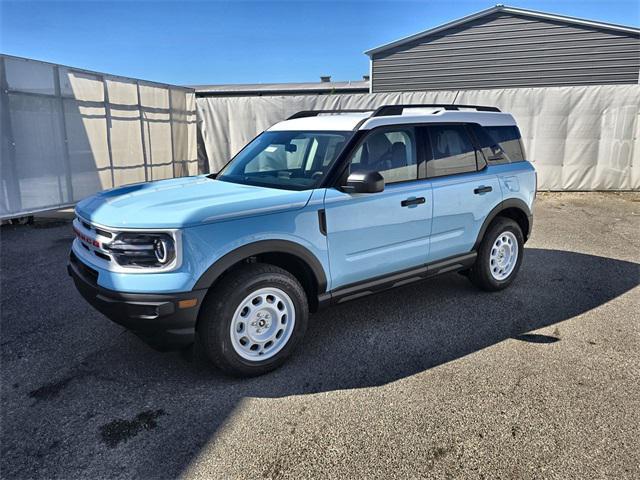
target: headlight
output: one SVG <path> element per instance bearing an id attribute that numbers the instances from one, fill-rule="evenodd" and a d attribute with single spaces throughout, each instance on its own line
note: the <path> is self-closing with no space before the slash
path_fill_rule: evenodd
<path id="1" fill-rule="evenodd" d="M 176 257 L 176 248 L 174 239 L 171 235 L 164 233 L 142 233 L 124 232 L 118 234 L 114 240 L 107 245 L 105 245 L 105 249 L 110 253 L 118 264 L 122 266 L 143 267 L 163 267 L 172 263 Z"/>

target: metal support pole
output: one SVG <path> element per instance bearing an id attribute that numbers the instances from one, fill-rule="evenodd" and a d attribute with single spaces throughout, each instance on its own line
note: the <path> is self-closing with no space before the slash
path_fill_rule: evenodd
<path id="1" fill-rule="evenodd" d="M 6 207 L 8 211 L 2 214 L 13 214 L 22 210 L 21 195 L 16 163 L 15 152 L 16 148 L 9 108 L 8 87 L 6 76 L 6 68 L 4 58 L 0 56 L 0 125 L 2 141 L 0 168 L 1 172 L 0 178 L 6 192 L 7 202 Z M 0 195 L 4 196 L 4 192 L 0 191 Z"/>
<path id="2" fill-rule="evenodd" d="M 173 116 L 171 92 L 171 88 L 167 88 L 168 93 L 169 97 L 169 121 L 170 125 L 171 147 L 171 152 L 173 177 L 176 178 L 175 170 L 176 166 L 175 151 L 173 131 Z"/>

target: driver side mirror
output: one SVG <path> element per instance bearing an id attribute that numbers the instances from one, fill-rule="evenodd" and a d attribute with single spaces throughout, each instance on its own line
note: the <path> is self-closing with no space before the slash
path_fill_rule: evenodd
<path id="1" fill-rule="evenodd" d="M 345 185 L 341 186 L 341 190 L 347 193 L 376 193 L 384 191 L 384 178 L 378 171 L 357 171 L 351 173 L 348 177 Z"/>

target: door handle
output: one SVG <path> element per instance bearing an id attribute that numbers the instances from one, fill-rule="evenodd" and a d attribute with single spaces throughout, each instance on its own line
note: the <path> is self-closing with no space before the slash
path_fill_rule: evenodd
<path id="1" fill-rule="evenodd" d="M 493 190 L 491 186 L 481 186 L 474 189 L 474 194 L 481 194 L 490 192 Z"/>
<path id="2" fill-rule="evenodd" d="M 415 198 L 411 198 L 401 201 L 401 206 L 403 207 L 407 207 L 413 205 L 424 204 L 426 201 L 424 197 L 419 197 Z"/>

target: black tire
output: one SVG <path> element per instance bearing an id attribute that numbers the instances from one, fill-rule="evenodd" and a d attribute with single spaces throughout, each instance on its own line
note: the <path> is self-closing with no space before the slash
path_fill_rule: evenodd
<path id="1" fill-rule="evenodd" d="M 223 277 L 220 281 L 207 295 L 199 314 L 197 329 L 197 340 L 202 351 L 211 362 L 225 373 L 236 376 L 257 376 L 271 371 L 282 365 L 302 338 L 306 330 L 308 321 L 308 303 L 304 290 L 296 278 L 286 271 L 273 265 L 256 263 L 243 265 L 233 270 Z M 290 337 L 278 353 L 264 361 L 248 360 L 239 355 L 233 347 L 230 330 L 234 314 L 242 301 L 253 292 L 268 287 L 280 289 L 286 293 L 292 301 L 295 312 L 295 322 Z"/>
<path id="2" fill-rule="evenodd" d="M 496 291 L 501 290 L 507 287 L 512 283 L 518 272 L 522 261 L 524 249 L 524 239 L 522 231 L 518 224 L 514 220 L 504 217 L 497 217 L 491 224 L 485 233 L 479 248 L 477 259 L 468 276 L 471 282 L 480 289 L 487 291 Z M 518 253 L 515 266 L 509 276 L 502 280 L 498 280 L 491 274 L 491 251 L 494 243 L 501 234 L 506 231 L 513 233 L 517 241 L 518 247 Z"/>

